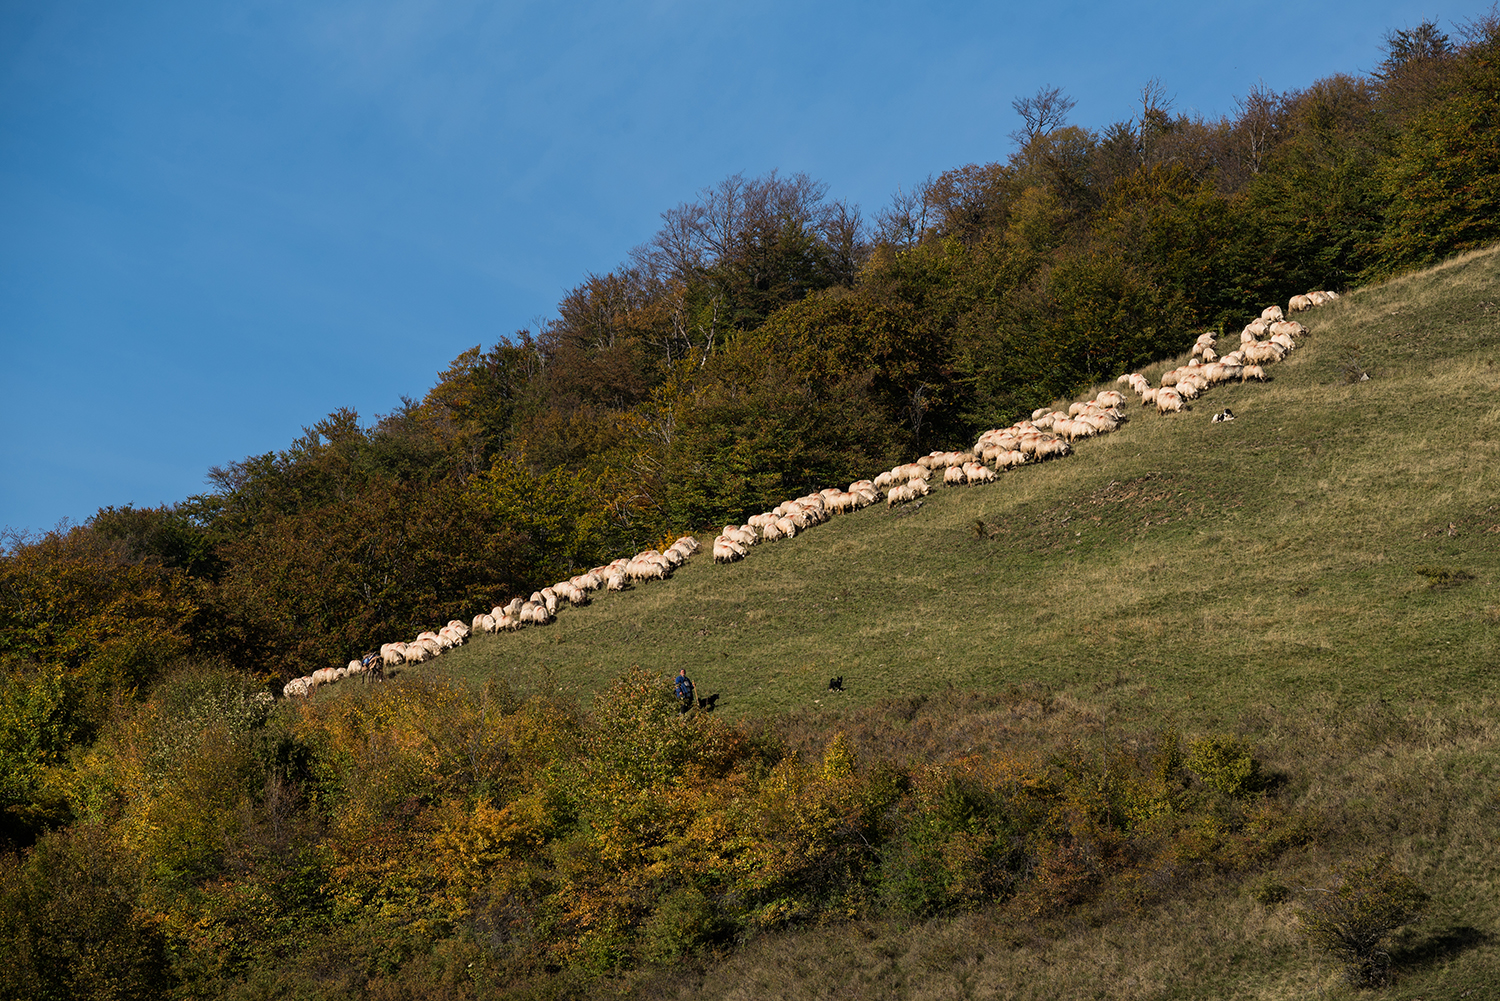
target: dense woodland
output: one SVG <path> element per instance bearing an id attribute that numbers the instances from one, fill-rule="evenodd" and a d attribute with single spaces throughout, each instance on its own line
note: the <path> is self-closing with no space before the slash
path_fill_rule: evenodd
<path id="1" fill-rule="evenodd" d="M 663 227 L 613 270 L 580 280 L 547 324 L 462 353 L 425 396 L 369 423 L 345 409 L 285 448 L 211 470 L 212 490 L 163 509 L 105 508 L 84 525 L 9 540 L 0 563 L 0 903 L 0 984 L 19 997 L 292 995 L 279 963 L 333 995 L 372 988 L 313 970 L 287 937 L 325 940 L 393 979 L 420 955 L 424 988 L 473 992 L 463 964 L 488 963 L 487 989 L 669 960 L 767 928 L 882 907 L 924 916 L 1007 895 L 1040 916 L 1091 898 L 1137 907 L 1154 892 L 1138 878 L 1170 851 L 1179 862 L 1232 871 L 1309 834 L 1300 821 L 1256 800 L 1253 761 L 1233 741 L 1182 746 L 1168 733 L 1103 763 L 1019 757 L 923 772 L 855 766 L 842 743 L 808 764 L 768 730 L 662 728 L 670 697 L 649 676 L 623 678 L 608 710 L 419 687 L 371 703 L 319 705 L 290 720 L 253 694 L 305 673 L 667 538 L 744 517 L 811 489 L 846 483 L 938 447 L 960 447 L 1046 403 L 1180 350 L 1198 329 L 1238 329 L 1261 305 L 1383 278 L 1500 239 L 1500 21 L 1492 14 L 1449 37 L 1432 24 L 1394 33 L 1374 74 L 1330 76 L 1301 91 L 1253 90 L 1217 120 L 1176 113 L 1156 80 L 1142 87 L 1138 115 L 1095 132 L 1068 122 L 1071 100 L 1054 88 L 1014 102 L 1022 123 L 1007 161 L 954 167 L 915 185 L 869 216 L 801 173 L 730 177 L 663 214 Z M 1089 869 L 1076 846 L 1087 843 L 1109 864 Z M 662 863 L 690 855 L 690 878 Z"/>

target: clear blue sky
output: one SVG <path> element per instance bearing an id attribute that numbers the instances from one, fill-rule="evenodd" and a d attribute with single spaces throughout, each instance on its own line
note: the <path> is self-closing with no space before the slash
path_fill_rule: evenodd
<path id="1" fill-rule="evenodd" d="M 1131 116 L 1142 83 L 1159 77 L 1178 110 L 1224 115 L 1257 82 L 1285 91 L 1337 72 L 1367 72 L 1378 62 L 1385 33 L 1435 18 L 1447 30 L 1489 8 L 1476 0 L 1417 2 L 912 3 L 446 2 L 442 0 L 250 0 L 246 2 L 0 2 L 0 522 L 0 526 L 41 530 L 108 505 L 171 503 L 203 490 L 208 467 L 288 446 L 304 427 L 345 405 L 370 420 L 424 394 L 455 355 L 535 325 L 586 272 L 611 270 L 657 229 L 660 213 L 732 173 L 806 172 L 872 217 L 897 189 L 964 163 L 1002 160 L 1010 153 L 1011 99 L 1056 84 L 1077 101 L 1071 122 L 1094 129 Z"/>

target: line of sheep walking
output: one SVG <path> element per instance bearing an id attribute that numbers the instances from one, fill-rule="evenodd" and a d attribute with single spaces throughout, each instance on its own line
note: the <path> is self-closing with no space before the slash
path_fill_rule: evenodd
<path id="1" fill-rule="evenodd" d="M 946 487 L 992 483 L 1006 470 L 1072 454 L 1076 441 L 1117 430 L 1127 419 L 1122 409 L 1128 397 L 1110 388 L 1063 411 L 1040 408 L 1028 420 L 983 432 L 970 452 L 935 452 L 850 485 L 847 490 L 831 488 L 786 501 L 738 526 L 726 525 L 711 545 L 715 564 L 741 560 L 757 544 L 789 539 L 837 514 L 850 513 L 878 502 L 883 491 L 889 508 L 930 495 L 933 473 L 943 470 L 937 480 Z M 382 677 L 383 668 L 423 662 L 465 642 L 473 632 L 499 633 L 552 622 L 563 600 L 576 607 L 588 604 L 594 590 L 622 591 L 631 583 L 666 578 L 700 547 L 694 538 L 684 535 L 663 552 L 652 549 L 617 560 L 475 616 L 470 626 L 455 619 L 436 632 L 424 632 L 413 642 L 382 644 L 377 655 L 351 661 L 345 668 L 324 668 L 286 683 L 284 695 L 308 696 L 320 685 L 356 676 Z M 1335 292 L 1317 291 L 1292 297 L 1286 311 L 1271 305 L 1241 331 L 1239 347 L 1220 356 L 1216 333 L 1200 334 L 1186 364 L 1163 373 L 1156 388 L 1140 373 L 1121 375 L 1116 382 L 1138 393 L 1143 406 L 1155 406 L 1159 416 L 1182 411 L 1185 401 L 1196 399 L 1213 385 L 1266 379 L 1263 366 L 1282 360 L 1308 331 L 1302 324 L 1284 318 L 1339 299 Z"/>
<path id="2" fill-rule="evenodd" d="M 1117 381 L 1138 393 L 1143 406 L 1155 406 L 1159 415 L 1182 412 L 1185 401 L 1196 399 L 1212 386 L 1230 382 L 1265 381 L 1264 365 L 1280 361 L 1297 347 L 1297 339 L 1307 334 L 1307 328 L 1297 321 L 1287 320 L 1280 306 L 1274 305 L 1264 309 L 1259 317 L 1242 329 L 1238 348 L 1222 355 L 1217 353 L 1217 335 L 1211 331 L 1197 337 L 1187 364 L 1163 373 L 1156 388 L 1140 373 L 1122 375 Z M 1293 297 L 1287 312 L 1301 312 L 1339 299 L 1338 293 L 1319 291 Z"/>
<path id="3" fill-rule="evenodd" d="M 744 558 L 752 547 L 762 542 L 772 542 L 791 538 L 837 514 L 851 513 L 876 502 L 881 494 L 870 480 L 861 480 L 850 484 L 848 489 L 831 488 L 783 502 L 770 511 L 751 516 L 743 525 L 727 525 L 713 541 L 712 552 L 715 563 L 734 562 Z"/>
<path id="4" fill-rule="evenodd" d="M 699 548 L 699 543 L 689 535 L 679 538 L 663 552 L 652 549 L 601 566 L 533 593 L 528 600 L 516 596 L 507 604 L 476 615 L 470 625 L 454 619 L 435 632 L 424 632 L 411 642 L 383 643 L 376 654 L 350 661 L 345 668 L 321 668 L 311 674 L 293 679 L 282 688 L 285 697 L 310 696 L 319 686 L 357 676 L 381 679 L 385 668 L 425 662 L 465 642 L 476 631 L 495 633 L 519 630 L 528 625 L 546 625 L 554 619 L 564 600 L 575 608 L 590 603 L 590 593 L 597 590 L 623 591 L 629 583 L 665 578 Z"/>

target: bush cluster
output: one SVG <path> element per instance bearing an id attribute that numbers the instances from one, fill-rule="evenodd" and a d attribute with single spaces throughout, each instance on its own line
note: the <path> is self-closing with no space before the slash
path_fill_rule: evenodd
<path id="1" fill-rule="evenodd" d="M 1140 909 L 1181 892 L 1202 874 L 1253 869 L 1310 836 L 1312 827 L 1273 800 L 1195 781 L 1172 734 L 1145 735 L 1134 750 L 989 753 L 901 761 L 840 732 L 813 754 L 798 753 L 777 732 L 679 712 L 666 680 L 638 670 L 621 677 L 590 713 L 566 704 L 414 680 L 315 705 L 268 708 L 243 676 L 213 671 L 175 676 L 111 724 L 71 786 L 83 825 L 43 837 L 28 858 L 0 873 L 0 994 L 103 997 L 95 963 L 113 963 L 121 983 L 155 996 L 228 996 L 254 982 L 323 984 L 323 997 L 365 993 L 398 979 L 462 997 L 564 972 L 585 978 L 717 952 L 768 930 L 895 914 L 922 917 L 990 906 L 1013 907 L 1019 916 L 1054 917 L 1082 908 Z M 456 956 L 465 975 L 441 984 Z M 1248 750 L 1231 739 L 1206 744 Z"/>

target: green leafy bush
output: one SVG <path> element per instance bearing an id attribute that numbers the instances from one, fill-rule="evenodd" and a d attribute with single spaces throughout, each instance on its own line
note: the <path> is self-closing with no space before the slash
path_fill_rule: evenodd
<path id="1" fill-rule="evenodd" d="M 1429 897 L 1414 881 L 1396 869 L 1388 854 L 1380 854 L 1348 865 L 1337 874 L 1333 886 L 1308 890 L 1308 903 L 1300 909 L 1299 917 L 1308 940 L 1344 961 L 1347 981 L 1356 987 L 1376 987 L 1390 982 L 1390 957 L 1385 948 L 1393 931 L 1417 918 Z"/>
<path id="2" fill-rule="evenodd" d="M 1229 797 L 1239 797 L 1253 793 L 1261 787 L 1259 764 L 1252 756 L 1250 743 L 1238 737 L 1217 735 L 1204 738 L 1191 745 L 1185 767 L 1196 774 L 1211 788 Z"/>

